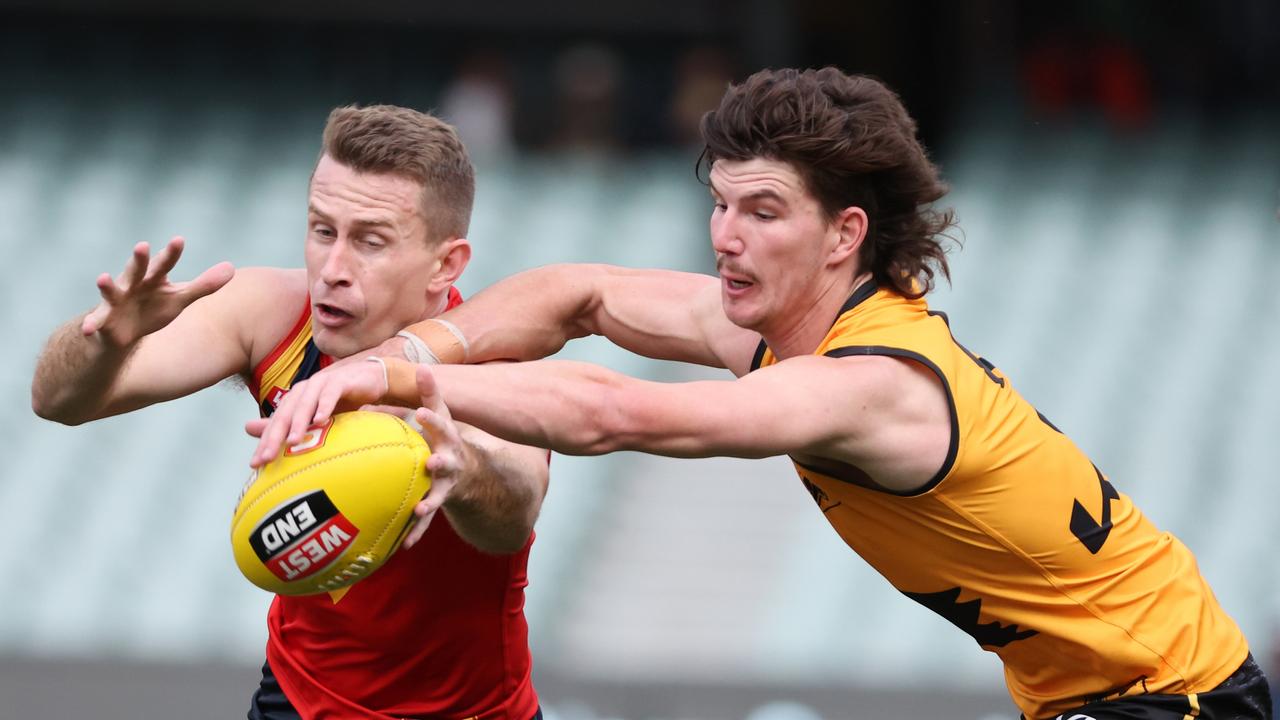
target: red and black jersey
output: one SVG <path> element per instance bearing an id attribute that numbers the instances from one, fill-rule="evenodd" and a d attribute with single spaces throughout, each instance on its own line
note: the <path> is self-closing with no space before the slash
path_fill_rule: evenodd
<path id="1" fill-rule="evenodd" d="M 328 595 L 274 598 L 268 616 L 267 659 L 286 696 L 304 718 L 341 718 L 345 720 L 386 720 L 390 718 L 425 717 L 527 720 L 537 712 L 538 701 L 532 685 L 527 623 L 523 613 L 528 555 L 533 539 L 514 555 L 482 554 L 458 536 L 443 513 L 438 513 L 421 541 L 409 549 L 400 549 L 385 565 L 336 600 Z M 251 389 L 264 415 L 269 415 L 285 392 L 333 361 L 318 351 L 312 339 L 309 299 L 293 329 L 255 369 Z M 461 303 L 461 296 L 451 288 L 448 308 Z"/>

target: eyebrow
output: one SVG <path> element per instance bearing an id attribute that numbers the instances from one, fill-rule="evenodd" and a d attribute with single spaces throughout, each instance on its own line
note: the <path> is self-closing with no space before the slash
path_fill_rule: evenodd
<path id="1" fill-rule="evenodd" d="M 761 188 L 750 192 L 740 198 L 742 201 L 765 200 L 773 200 L 782 203 L 786 202 L 782 195 L 772 188 Z M 712 183 L 708 183 L 711 194 L 717 198 L 722 196 Z"/>
<path id="2" fill-rule="evenodd" d="M 770 188 L 764 188 L 750 192 L 741 199 L 746 200 L 753 200 L 768 199 L 775 200 L 779 202 L 786 202 L 781 194 Z"/>
<path id="3" fill-rule="evenodd" d="M 394 228 L 395 226 L 391 220 L 386 218 L 360 218 L 352 221 L 352 225 L 363 228 L 368 227 Z M 312 204 L 308 205 L 308 213 L 317 216 L 327 222 L 333 219 L 326 213 Z"/>

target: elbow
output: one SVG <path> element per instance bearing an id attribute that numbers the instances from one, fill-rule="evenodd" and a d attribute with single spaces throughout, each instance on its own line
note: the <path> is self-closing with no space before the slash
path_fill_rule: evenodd
<path id="1" fill-rule="evenodd" d="M 42 419 L 68 426 L 79 426 L 96 419 L 95 415 L 85 412 L 77 412 L 76 409 L 64 402 L 60 402 L 56 395 L 45 390 L 37 384 L 33 384 L 31 391 L 31 408 L 34 414 Z"/>
<path id="2" fill-rule="evenodd" d="M 65 408 L 59 407 L 57 403 L 37 386 L 33 384 L 31 392 L 31 408 L 34 414 L 42 419 L 70 426 L 80 425 L 87 421 L 87 418 L 77 418 L 68 413 Z"/>
<path id="3" fill-rule="evenodd" d="M 453 522 L 454 518 L 450 518 L 456 532 L 469 544 L 482 553 L 499 556 L 512 555 L 521 551 L 528 545 L 533 532 L 536 515 L 536 509 L 531 516 L 523 520 L 514 518 L 499 519 L 490 517 L 483 525 Z"/>
<path id="4" fill-rule="evenodd" d="M 475 544 L 478 550 L 491 555 L 506 556 L 515 554 L 523 550 L 528 543 L 532 534 L 532 526 L 517 532 L 512 532 L 499 537 L 489 538 L 484 541 Z"/>
<path id="5" fill-rule="evenodd" d="M 67 413 L 52 411 L 41 408 L 36 408 L 33 404 L 33 410 L 37 416 L 45 420 L 58 423 L 65 426 L 72 427 L 83 425 L 91 421 L 96 418 L 85 416 L 72 415 Z"/>
<path id="6" fill-rule="evenodd" d="M 31 387 L 30 400 L 30 404 L 33 413 L 39 417 L 46 420 L 54 420 L 52 413 L 47 400 L 42 392 L 34 385 Z"/>

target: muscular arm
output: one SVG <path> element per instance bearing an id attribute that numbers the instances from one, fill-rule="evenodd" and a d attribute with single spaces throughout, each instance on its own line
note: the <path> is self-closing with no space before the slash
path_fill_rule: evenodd
<path id="1" fill-rule="evenodd" d="M 223 321 L 227 297 L 213 295 L 194 304 L 164 329 L 124 346 L 113 345 L 97 335 L 85 336 L 80 330 L 80 319 L 73 320 L 55 331 L 37 364 L 32 390 L 34 410 L 44 418 L 73 425 L 131 411 L 192 393 L 244 370 L 248 365 L 248 346 L 241 341 L 238 330 Z"/>
<path id="2" fill-rule="evenodd" d="M 263 309 L 283 306 L 266 300 L 279 294 L 289 271 L 262 268 L 243 271 L 232 278 L 230 265 L 215 266 L 190 283 L 170 284 L 162 277 L 176 260 L 176 252 L 166 257 L 163 251 L 151 264 L 167 265 L 157 279 L 143 273 L 148 263 L 147 248 L 141 244 L 117 285 L 107 277 L 99 280 L 105 303 L 83 317 L 68 322 L 53 333 L 38 362 L 32 382 L 32 407 L 38 416 L 68 424 L 77 424 L 126 412 L 194 392 L 249 368 L 255 330 L 263 327 Z M 256 320 L 252 329 L 246 318 Z"/>
<path id="3" fill-rule="evenodd" d="M 603 265 L 566 264 L 541 267 L 503 279 L 441 316 L 416 323 L 407 329 L 421 339 L 438 360 L 448 363 L 482 363 L 497 360 L 535 360 L 557 352 L 570 339 L 591 334 L 601 334 L 620 346 L 650 357 L 725 367 L 741 377 L 747 373 L 761 336 L 732 324 L 722 310 L 719 281 L 711 276 L 660 270 L 636 270 Z M 384 381 L 354 356 L 318 373 L 289 394 L 267 426 L 257 430 L 262 439 L 250 462 L 255 468 L 271 459 L 287 437 L 295 442 L 311 423 L 324 421 L 336 407 L 350 408 L 378 401 L 385 389 Z M 397 337 L 360 356 L 406 357 L 406 340 Z M 412 405 L 413 375 L 408 371 L 404 383 L 410 392 L 392 402 Z M 466 350 L 441 319 L 453 324 L 467 340 Z"/>
<path id="4" fill-rule="evenodd" d="M 568 340 L 589 335 L 602 335 L 623 348 L 649 357 L 691 362 L 745 373 L 760 336 L 732 325 L 722 312 L 718 279 L 711 276 L 662 270 L 640 270 L 592 264 L 549 265 L 520 273 L 494 284 L 440 317 L 460 327 L 469 345 L 466 362 L 482 362 L 499 359 L 532 360 L 555 354 Z M 451 348 L 452 338 L 436 323 L 426 320 L 407 329 L 422 337 L 446 363 L 464 360 Z"/>
<path id="5" fill-rule="evenodd" d="M 507 440 L 549 448 L 568 454 L 595 455 L 621 450 L 634 450 L 677 457 L 729 456 L 755 458 L 784 454 L 816 457 L 856 465 L 885 487 L 911 490 L 934 476 L 946 456 L 950 440 L 950 415 L 945 393 L 935 375 L 913 362 L 877 356 L 838 359 L 806 356 L 794 358 L 733 381 L 670 384 L 640 381 L 591 364 L 555 361 L 479 366 L 439 366 L 428 369 L 454 416 Z M 392 383 L 391 394 L 410 394 L 399 379 Z"/>
<path id="6" fill-rule="evenodd" d="M 592 364 L 547 360 L 506 364 L 417 366 L 403 360 L 387 359 L 381 363 L 359 362 L 334 371 L 318 393 L 290 393 L 269 423 L 260 420 L 251 431 L 262 438 L 251 462 L 257 468 L 275 456 L 284 441 L 297 442 L 313 420 L 323 421 L 333 410 L 379 402 L 408 406 L 431 403 L 447 406 L 455 417 L 506 440 L 576 455 L 597 455 L 625 449 L 677 457 L 727 456 L 757 458 L 783 454 L 853 464 L 883 486 L 908 491 L 933 478 L 950 449 L 951 417 L 949 400 L 939 378 L 923 365 L 907 360 L 874 355 L 839 358 L 808 356 L 795 357 L 729 382 L 649 383 Z"/>

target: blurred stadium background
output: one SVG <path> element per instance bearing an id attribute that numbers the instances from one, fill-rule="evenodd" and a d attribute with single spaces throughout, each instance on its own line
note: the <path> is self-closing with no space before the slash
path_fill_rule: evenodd
<path id="1" fill-rule="evenodd" d="M 28 388 L 36 354 L 53 327 L 96 303 L 95 274 L 118 271 L 135 241 L 188 237 L 179 279 L 226 258 L 239 265 L 299 265 L 306 186 L 326 112 L 338 104 L 388 102 L 435 110 L 460 127 L 478 164 L 479 184 L 465 294 L 518 269 L 570 259 L 710 271 L 706 194 L 693 177 L 697 120 L 729 82 L 763 66 L 831 64 L 880 76 L 901 92 L 952 185 L 965 246 L 933 305 L 950 313 L 957 336 L 1001 366 L 1032 401 L 1077 440 L 1153 520 L 1191 545 L 1221 601 L 1245 629 L 1257 657 L 1276 674 L 1280 617 L 1280 455 L 1275 438 L 1280 390 L 1280 7 L 1271 1 L 1078 3 L 719 0 L 517 3 L 226 1 L 207 7 L 150 0 L 1 0 L 0 13 L 0 243 L 10 264 L 3 290 L 11 354 L 0 377 L 0 426 L 6 439 L 0 498 L 10 550 L 0 581 L 0 718 L 242 718 L 262 659 L 268 598 L 239 577 L 226 544 L 227 523 L 251 446 L 239 427 L 255 410 L 245 391 L 229 386 L 129 416 L 72 429 L 37 420 L 29 411 Z M 891 589 L 837 540 L 783 461 L 672 461 L 625 454 L 595 459 L 557 457 L 531 563 L 528 607 L 538 684 L 548 717 L 563 720 L 894 718 L 1016 719 L 997 662 L 962 634 Z M 640 360 L 586 340 L 566 353 L 647 377 L 677 381 L 709 373 Z"/>

